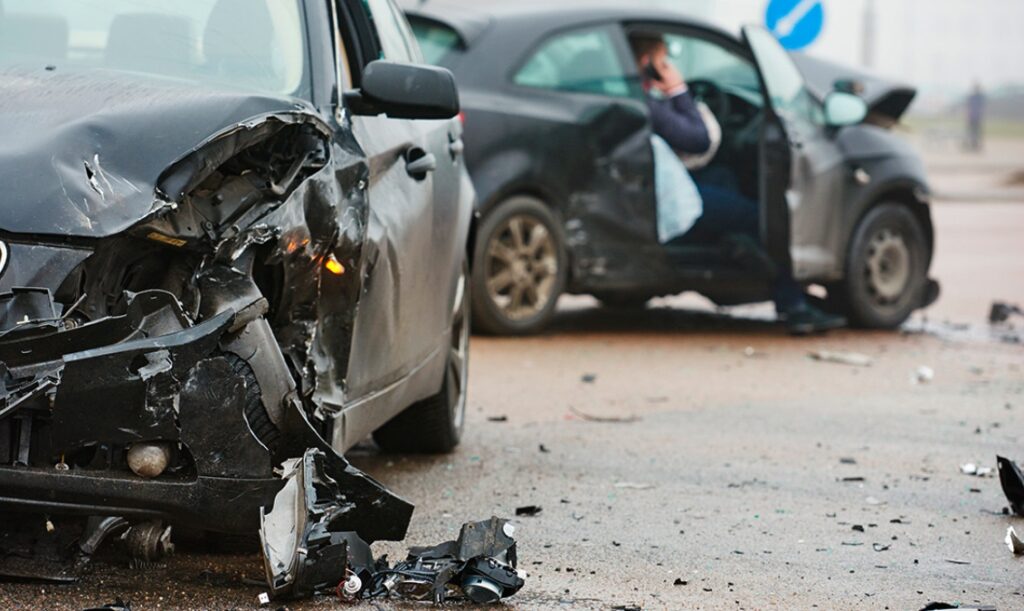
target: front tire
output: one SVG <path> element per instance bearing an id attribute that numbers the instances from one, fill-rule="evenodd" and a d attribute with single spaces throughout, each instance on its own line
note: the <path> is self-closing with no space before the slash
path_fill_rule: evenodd
<path id="1" fill-rule="evenodd" d="M 465 422 L 468 382 L 468 367 L 470 324 L 469 274 L 465 264 L 463 272 L 459 279 L 454 302 L 450 344 L 441 391 L 437 394 L 411 406 L 373 433 L 374 439 L 380 448 L 387 452 L 400 453 L 441 454 L 452 452 L 460 442 Z"/>
<path id="2" fill-rule="evenodd" d="M 890 329 L 899 327 L 917 309 L 923 305 L 928 282 L 927 277 L 931 257 L 929 244 L 920 221 L 907 206 L 895 203 L 883 203 L 870 211 L 862 220 L 853 234 L 847 263 L 846 278 L 838 296 L 852 324 L 861 328 Z"/>
<path id="3" fill-rule="evenodd" d="M 531 197 L 517 196 L 504 201 L 488 215 L 480 228 L 474 250 L 472 305 L 475 329 L 492 335 L 526 335 L 538 333 L 549 323 L 567 280 L 568 258 L 559 224 L 554 215 L 544 203 Z"/>

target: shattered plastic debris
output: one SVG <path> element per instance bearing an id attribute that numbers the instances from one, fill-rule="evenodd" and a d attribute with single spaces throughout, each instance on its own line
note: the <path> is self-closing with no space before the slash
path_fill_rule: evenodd
<path id="1" fill-rule="evenodd" d="M 101 606 L 84 609 L 83 611 L 131 611 L 131 607 L 130 603 L 125 602 L 118 598 L 115 602 Z"/>
<path id="2" fill-rule="evenodd" d="M 570 406 L 569 409 L 572 414 L 586 421 L 601 423 L 633 423 L 638 422 L 642 419 L 637 416 L 633 415 L 625 417 L 621 417 L 613 416 L 609 417 L 592 415 L 581 411 L 574 407 Z"/>
<path id="3" fill-rule="evenodd" d="M 261 509 L 260 534 L 268 584 L 274 598 L 304 598 L 318 593 L 333 592 L 341 599 L 351 601 L 383 597 L 441 603 L 450 600 L 468 599 L 478 603 L 492 602 L 515 594 L 525 583 L 526 572 L 518 570 L 513 524 L 495 517 L 487 521 L 464 524 L 457 540 L 426 548 L 410 548 L 407 559 L 392 566 L 383 558 L 374 560 L 369 544 L 355 532 L 341 530 L 337 525 L 344 522 L 351 507 L 338 492 L 337 485 L 325 470 L 323 454 L 311 450 L 302 460 L 293 460 L 284 468 L 286 484 L 276 498 L 272 510 Z"/>
<path id="4" fill-rule="evenodd" d="M 1005 542 L 1010 550 L 1015 555 L 1024 555 L 1024 543 L 1017 534 L 1012 526 L 1009 526 L 1007 532 Z"/>
<path id="5" fill-rule="evenodd" d="M 1012 315 L 1024 316 L 1024 311 L 1018 305 L 999 302 L 994 302 L 991 307 L 988 321 L 992 324 L 998 324 L 1007 322 Z"/>
<path id="6" fill-rule="evenodd" d="M 834 363 L 860 367 L 868 367 L 872 365 L 874 361 L 871 357 L 863 354 L 851 352 L 836 352 L 824 350 L 820 350 L 809 353 L 810 358 L 817 361 Z"/>
<path id="7" fill-rule="evenodd" d="M 592 384 L 596 382 L 598 375 L 589 373 L 581 376 L 581 382 L 588 384 Z"/>
<path id="8" fill-rule="evenodd" d="M 921 609 L 920 611 L 947 611 L 951 610 L 962 611 L 997 611 L 996 607 L 986 605 L 966 607 L 960 606 L 958 603 L 954 604 L 939 602 L 931 602 Z"/>
<path id="9" fill-rule="evenodd" d="M 1000 482 L 1005 495 L 1010 504 L 1011 511 L 1019 516 L 1024 516 L 1024 475 L 1016 464 L 1012 461 L 1001 456 L 997 456 L 997 460 Z"/>
<path id="10" fill-rule="evenodd" d="M 543 508 L 540 506 L 533 505 L 517 507 L 514 514 L 517 516 L 534 517 L 542 512 Z"/>
<path id="11" fill-rule="evenodd" d="M 980 467 L 974 463 L 965 463 L 960 466 L 961 474 L 979 477 L 988 477 L 992 475 L 994 471 L 991 467 Z"/>

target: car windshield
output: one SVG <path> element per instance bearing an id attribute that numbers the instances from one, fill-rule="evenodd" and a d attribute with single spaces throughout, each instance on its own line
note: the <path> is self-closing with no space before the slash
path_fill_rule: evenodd
<path id="1" fill-rule="evenodd" d="M 299 0 L 188 0 L 180 3 L 163 0 L 0 0 L 0 66 L 52 66 L 56 68 L 99 68 L 182 79 L 217 85 L 280 94 L 293 94 L 302 86 L 304 71 L 304 33 Z"/>

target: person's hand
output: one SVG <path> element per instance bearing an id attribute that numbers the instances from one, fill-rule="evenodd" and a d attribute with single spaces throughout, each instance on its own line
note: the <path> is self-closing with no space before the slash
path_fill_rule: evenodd
<path id="1" fill-rule="evenodd" d="M 654 64 L 662 78 L 662 81 L 652 81 L 653 85 L 663 93 L 667 95 L 672 95 L 677 93 L 686 89 L 686 83 L 682 74 L 669 59 L 667 54 L 661 54 L 652 58 Z"/>

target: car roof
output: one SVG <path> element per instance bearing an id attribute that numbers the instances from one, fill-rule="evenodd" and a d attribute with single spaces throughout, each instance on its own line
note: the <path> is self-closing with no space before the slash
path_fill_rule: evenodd
<path id="1" fill-rule="evenodd" d="M 614 5 L 593 0 L 564 4 L 531 0 L 512 2 L 497 0 L 402 0 L 401 4 L 407 14 L 446 24 L 455 30 L 468 47 L 492 24 L 511 25 L 533 24 L 538 30 L 551 31 L 579 24 L 607 21 L 670 22 L 683 23 L 735 38 L 735 36 L 684 11 L 645 7 Z"/>

